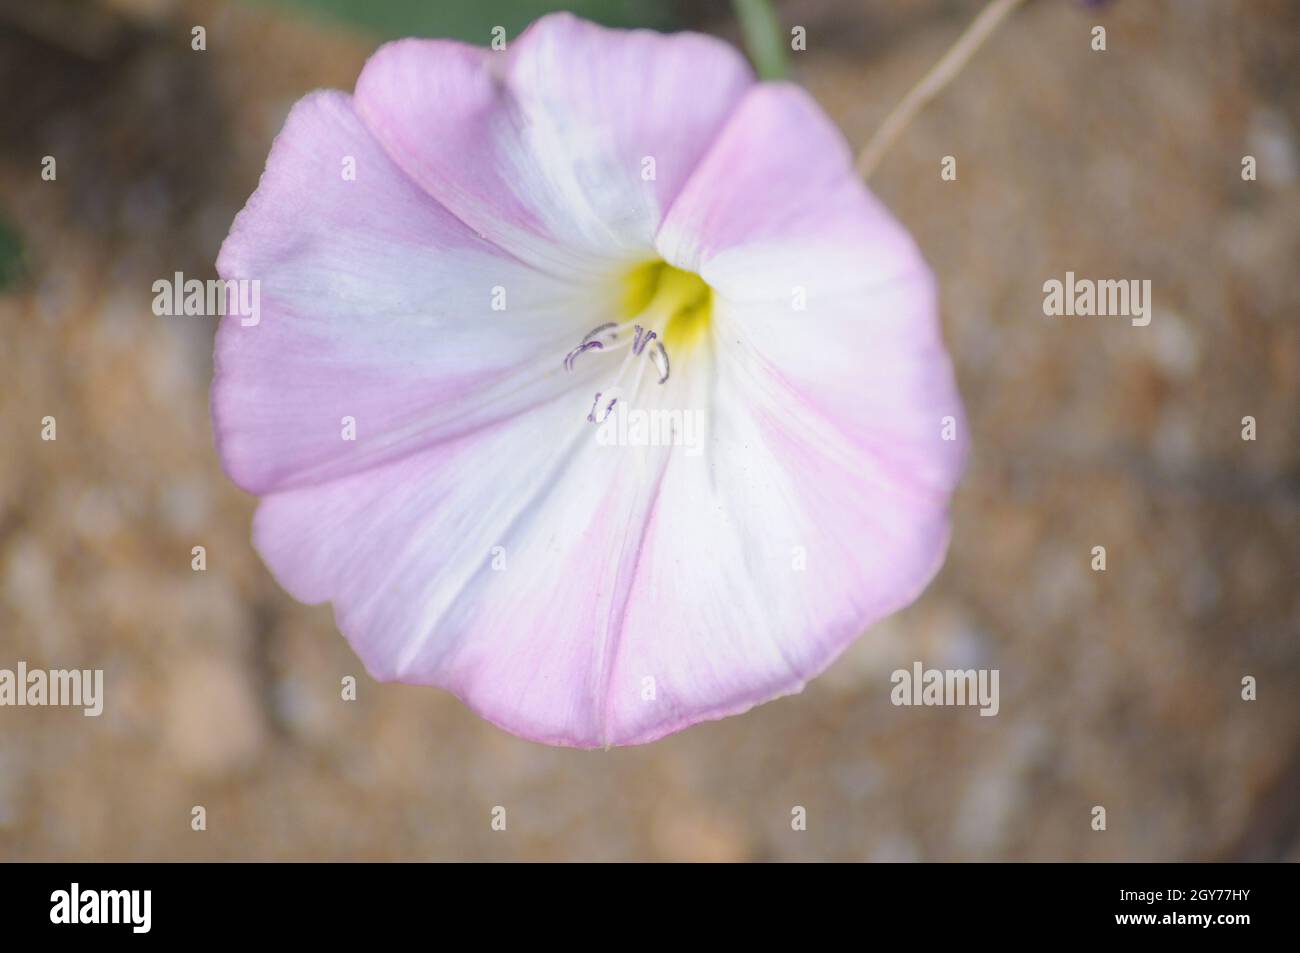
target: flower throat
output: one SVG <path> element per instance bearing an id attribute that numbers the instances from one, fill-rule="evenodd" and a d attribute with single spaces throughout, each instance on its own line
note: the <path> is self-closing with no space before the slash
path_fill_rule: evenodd
<path id="1" fill-rule="evenodd" d="M 647 362 L 656 370 L 658 385 L 664 385 L 671 375 L 670 353 L 679 354 L 695 345 L 707 333 L 712 311 L 712 291 L 699 275 L 671 266 L 661 260 L 634 267 L 625 277 L 620 320 L 608 322 L 590 330 L 564 358 L 565 370 L 572 371 L 578 358 L 589 352 L 602 355 L 627 350 L 612 383 L 596 393 L 587 421 L 598 424 L 605 420 L 621 399 L 617 387 L 634 363 L 638 366 L 629 393 L 635 394 L 641 383 Z"/>

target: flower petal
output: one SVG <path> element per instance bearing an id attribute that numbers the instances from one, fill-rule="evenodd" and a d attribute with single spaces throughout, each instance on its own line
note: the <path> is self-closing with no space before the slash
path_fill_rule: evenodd
<path id="1" fill-rule="evenodd" d="M 715 290 L 711 375 L 687 401 L 710 410 L 707 467 L 676 457 L 661 483 L 621 625 L 616 662 L 608 674 L 606 726 L 611 736 L 631 743 L 650 740 L 696 721 L 731 714 L 770 698 L 798 690 L 873 622 L 913 601 L 941 566 L 948 539 L 947 501 L 963 467 L 968 444 L 962 406 L 940 335 L 932 277 L 907 234 L 853 176 L 851 156 L 838 133 L 806 95 L 792 87 L 765 85 L 751 92 L 677 201 L 658 240 L 668 262 L 700 272 Z M 656 704 L 645 704 L 639 693 L 648 676 L 656 681 Z"/>
<path id="2" fill-rule="evenodd" d="M 704 35 L 610 30 L 561 13 L 540 18 L 504 54 L 444 41 L 404 40 L 386 45 L 370 58 L 356 85 L 359 112 L 398 163 L 433 196 L 479 232 L 533 264 L 565 274 L 601 272 L 609 261 L 650 254 L 662 216 L 752 80 L 748 66 L 730 46 Z"/>
<path id="3" fill-rule="evenodd" d="M 652 495 L 653 483 L 642 478 L 629 456 L 597 445 L 583 407 L 561 399 L 523 415 L 356 476 L 270 495 L 261 503 L 254 525 L 254 542 L 282 585 L 301 602 L 333 601 L 339 626 L 375 678 L 441 686 L 455 693 L 483 717 L 521 736 L 544 742 L 588 747 L 604 743 L 601 661 L 615 578 L 624 560 L 619 540 L 636 524 L 634 508 Z"/>
<path id="4" fill-rule="evenodd" d="M 962 452 L 942 443 L 938 421 L 895 451 L 894 435 L 862 445 L 858 432 L 841 424 L 856 413 L 850 405 L 828 414 L 813 398 L 821 396 L 806 380 L 794 385 L 757 355 L 733 316 L 720 317 L 718 332 L 732 353 L 718 346 L 714 374 L 697 384 L 686 408 L 707 408 L 708 440 L 702 457 L 674 456 L 662 479 L 643 538 L 605 681 L 604 730 L 618 744 L 650 741 L 698 721 L 734 714 L 764 701 L 799 690 L 872 624 L 914 600 L 941 566 L 948 539 L 947 488 L 933 481 L 934 461 L 913 469 L 909 455 L 928 438 L 932 457 L 947 461 L 946 486 L 955 479 Z M 928 374 L 938 391 L 951 382 L 946 362 L 939 360 Z M 643 697 L 648 679 L 654 687 L 653 704 Z M 885 404 L 878 396 L 860 406 Z"/>
<path id="5" fill-rule="evenodd" d="M 803 409 L 830 423 L 866 457 L 874 457 L 936 496 L 945 496 L 957 482 L 967 453 L 966 424 L 938 320 L 933 278 L 909 234 L 858 180 L 844 139 L 805 91 L 786 84 L 765 84 L 751 91 L 672 209 L 657 242 L 669 263 L 699 272 L 715 290 L 719 353 L 746 354 L 768 379 L 763 386 L 785 412 Z"/>
<path id="6" fill-rule="evenodd" d="M 620 294 L 615 286 L 577 286 L 542 275 L 482 240 L 407 178 L 362 125 L 345 93 L 319 92 L 297 103 L 272 149 L 262 181 L 223 246 L 217 268 L 223 278 L 259 281 L 261 321 L 246 327 L 238 316 L 225 317 L 218 334 L 212 401 L 215 430 L 225 468 L 241 486 L 258 493 L 356 471 L 509 415 L 574 384 L 563 374 L 562 357 L 584 330 L 607 319 Z M 356 440 L 343 440 L 344 417 L 355 420 Z"/>

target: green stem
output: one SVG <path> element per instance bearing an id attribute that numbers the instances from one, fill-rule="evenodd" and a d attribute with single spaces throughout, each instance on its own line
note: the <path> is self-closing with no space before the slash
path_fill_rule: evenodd
<path id="1" fill-rule="evenodd" d="M 786 71 L 786 35 L 769 0 L 733 0 L 735 12 L 739 22 L 745 46 L 760 78 L 766 80 L 783 79 Z"/>

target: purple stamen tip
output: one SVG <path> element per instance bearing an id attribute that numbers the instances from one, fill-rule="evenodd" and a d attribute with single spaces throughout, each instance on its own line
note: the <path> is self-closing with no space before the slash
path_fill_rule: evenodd
<path id="1" fill-rule="evenodd" d="M 580 343 L 584 344 L 590 341 L 591 339 L 609 329 L 618 327 L 615 322 L 608 322 L 598 326 L 590 331 L 585 335 Z M 611 337 L 617 337 L 616 333 Z"/>
<path id="2" fill-rule="evenodd" d="M 646 332 L 643 338 L 641 326 L 636 327 L 637 334 L 633 344 L 633 354 L 639 356 L 647 345 L 657 337 L 656 332 L 652 331 Z"/>
<path id="3" fill-rule="evenodd" d="M 566 355 L 564 362 L 567 371 L 572 371 L 575 359 L 581 354 L 592 349 L 603 349 L 603 344 L 598 341 L 585 341 Z"/>
<path id="4" fill-rule="evenodd" d="M 661 385 L 669 378 L 670 372 L 670 367 L 669 360 L 665 346 L 662 341 L 656 342 L 656 350 L 652 352 L 651 358 L 655 363 L 660 372 L 661 376 L 657 383 Z M 656 361 L 656 355 L 660 358 Z"/>
<path id="5" fill-rule="evenodd" d="M 596 392 L 592 407 L 587 417 L 588 422 L 595 424 L 603 423 L 609 416 L 618 401 L 617 397 L 610 399 L 603 414 L 598 420 L 595 415 L 603 392 Z"/>

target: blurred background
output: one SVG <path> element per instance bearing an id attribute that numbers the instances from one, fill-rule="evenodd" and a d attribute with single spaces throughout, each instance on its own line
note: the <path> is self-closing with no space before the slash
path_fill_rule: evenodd
<path id="1" fill-rule="evenodd" d="M 487 43 L 496 24 L 513 35 L 552 3 L 331 0 L 0 0 L 0 437 L 0 666 L 104 668 L 107 706 L 98 720 L 63 708 L 0 708 L 0 859 L 128 859 L 1300 860 L 1300 6 L 1286 0 L 1123 0 L 1097 8 L 1070 0 L 1030 0 L 893 147 L 870 184 L 914 234 L 940 278 L 945 331 L 973 428 L 974 458 L 955 500 L 953 546 L 942 574 L 914 606 L 872 630 L 802 694 L 638 748 L 585 753 L 538 746 L 501 733 L 437 690 L 372 683 L 334 626 L 329 608 L 299 606 L 274 583 L 248 541 L 254 502 L 221 474 L 207 414 L 214 320 L 153 316 L 151 283 L 176 271 L 205 279 L 292 103 L 313 87 L 351 88 L 365 58 L 384 37 L 423 34 Z M 808 50 L 789 55 L 789 77 L 807 86 L 857 147 L 980 9 L 979 0 L 786 0 L 775 5 L 782 30 L 804 26 Z M 1042 282 L 1071 270 L 1082 276 L 1152 279 L 1153 323 L 1043 317 Z M 891 671 L 925 665 L 1000 669 L 1001 713 L 985 719 L 973 708 L 896 708 L 889 701 Z M 700 29 L 740 43 L 742 30 L 728 2 L 590 0 L 567 7 L 610 24 Z M 940 157 L 958 157 L 958 181 L 940 181 Z M 1107 52 L 1089 49 L 1093 24 L 1107 27 Z M 358 700 L 340 701 L 340 679 L 358 677 Z M 508 832 L 489 829 L 493 806 L 508 808 Z M 40 441 L 43 416 L 57 417 L 58 441 Z M 207 546 L 207 571 L 190 570 L 193 545 Z M 1094 545 L 1107 547 L 1107 572 L 1089 568 Z M 1245 154 L 1258 158 L 1258 181 L 1241 180 Z M 207 831 L 191 831 L 192 806 L 207 808 Z M 57 181 L 41 181 L 44 155 L 57 157 Z M 207 51 L 190 49 L 193 25 L 207 29 Z M 1241 699 L 1243 676 L 1258 679 L 1258 700 Z M 807 831 L 791 830 L 793 806 L 807 808 Z M 1093 806 L 1107 808 L 1107 831 L 1091 829 Z M 1257 418 L 1257 440 L 1240 438 L 1245 415 Z"/>

